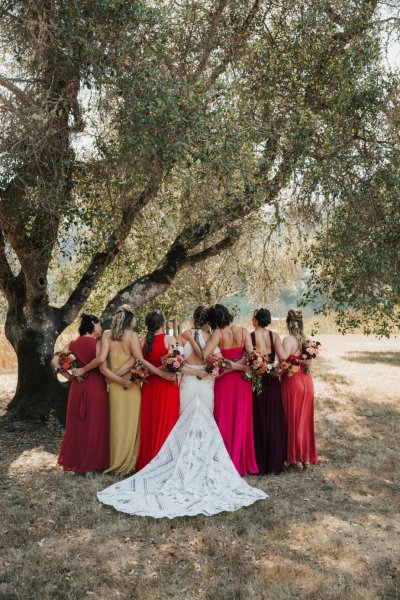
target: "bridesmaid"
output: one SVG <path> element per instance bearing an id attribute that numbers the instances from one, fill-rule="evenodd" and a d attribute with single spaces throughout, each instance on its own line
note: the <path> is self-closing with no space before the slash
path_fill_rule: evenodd
<path id="1" fill-rule="evenodd" d="M 140 417 L 141 391 L 139 385 L 131 384 L 129 389 L 124 388 L 121 384 L 116 381 L 110 380 L 109 385 L 110 431 L 110 467 L 104 472 L 127 475 L 135 469 L 139 445 Z M 109 358 L 110 370 L 106 366 L 104 361 L 100 367 L 101 372 L 111 380 L 109 370 L 115 373 L 129 361 L 143 358 L 142 355 L 138 336 L 133 330 L 136 321 L 133 309 L 128 305 L 123 305 L 117 311 L 113 319 L 111 330 L 107 331 L 103 334 L 101 353 L 104 359 Z M 126 373 L 123 378 L 129 380 L 130 373 Z M 133 365 L 128 363 L 128 370 Z"/>
<path id="2" fill-rule="evenodd" d="M 282 399 L 287 422 L 287 464 L 301 471 L 312 463 L 316 464 L 318 461 L 314 429 L 314 388 L 311 373 L 306 374 L 302 368 L 290 377 L 283 375 L 282 380 Z M 286 321 L 289 334 L 283 341 L 283 348 L 287 355 L 298 357 L 302 354 L 302 347 L 307 338 L 304 333 L 302 314 L 300 310 L 289 310 Z"/>
<path id="3" fill-rule="evenodd" d="M 257 474 L 259 470 L 256 461 L 254 447 L 252 393 L 251 382 L 244 380 L 240 371 L 244 371 L 248 369 L 245 365 L 234 364 L 235 370 L 225 372 L 220 378 L 215 381 L 214 394 L 214 416 L 231 459 L 240 475 Z M 222 355 L 228 362 L 241 360 L 245 350 L 249 352 L 253 349 L 248 331 L 244 328 L 233 325 L 229 311 L 224 305 L 216 304 L 209 309 L 209 322 L 213 331 L 211 338 L 207 341 L 204 353 L 205 358 L 212 354 L 218 346 Z"/>
<path id="4" fill-rule="evenodd" d="M 58 463 L 63 467 L 64 471 L 71 471 L 91 477 L 95 471 L 101 471 L 107 468 L 109 464 L 109 424 L 107 391 L 105 380 L 97 367 L 85 374 L 83 368 L 74 373 L 84 375 L 84 381 L 79 381 L 73 376 L 69 393 L 65 431 L 58 459 Z M 83 314 L 79 328 L 80 337 L 68 344 L 61 352 L 71 352 L 76 358 L 80 366 L 89 365 L 99 352 L 99 345 L 97 341 L 102 333 L 99 319 L 93 315 Z M 59 369 L 59 358 L 56 354 L 52 362 L 55 367 Z"/>
<path id="5" fill-rule="evenodd" d="M 281 385 L 279 379 L 267 374 L 262 376 L 262 388 L 259 394 L 253 390 L 253 415 L 255 450 L 259 473 L 263 475 L 272 473 L 277 474 L 282 472 L 286 458 L 286 425 L 281 393 Z M 275 363 L 275 354 L 281 361 L 288 356 L 284 351 L 278 334 L 267 329 L 271 322 L 271 312 L 263 307 L 254 311 L 252 322 L 255 329 L 251 334 L 253 346 L 263 354 L 267 355 L 269 364 Z"/>
<path id="6" fill-rule="evenodd" d="M 150 376 L 147 383 L 143 386 L 142 393 L 141 431 L 139 454 L 136 467 L 137 471 L 146 466 L 158 453 L 179 417 L 179 387 L 176 383 L 176 374 L 161 371 L 162 376 L 154 374 Z M 144 358 L 157 368 L 162 367 L 162 359 L 176 342 L 174 337 L 165 334 L 165 319 L 162 313 L 158 310 L 148 313 L 145 320 L 147 331 L 143 346 L 143 352 Z"/>

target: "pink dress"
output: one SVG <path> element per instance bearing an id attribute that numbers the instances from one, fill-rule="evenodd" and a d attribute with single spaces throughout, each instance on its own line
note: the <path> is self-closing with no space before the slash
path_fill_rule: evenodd
<path id="1" fill-rule="evenodd" d="M 257 474 L 259 470 L 256 462 L 254 446 L 252 386 L 250 382 L 243 379 L 242 372 L 232 371 L 225 374 L 220 378 L 216 380 L 214 390 L 214 416 L 224 442 L 232 461 L 240 475 Z M 226 349 L 223 348 L 223 335 L 221 330 L 221 339 L 220 350 L 225 359 L 236 361 L 241 358 L 244 352 L 243 346 Z"/>

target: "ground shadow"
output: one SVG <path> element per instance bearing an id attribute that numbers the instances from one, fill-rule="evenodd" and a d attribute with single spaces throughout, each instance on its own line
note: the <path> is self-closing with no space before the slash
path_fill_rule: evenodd
<path id="1" fill-rule="evenodd" d="M 400 366 L 400 352 L 394 352 L 390 351 L 382 352 L 374 352 L 368 351 L 356 352 L 346 352 L 345 359 L 352 362 L 365 363 L 383 363 L 392 366 Z"/>

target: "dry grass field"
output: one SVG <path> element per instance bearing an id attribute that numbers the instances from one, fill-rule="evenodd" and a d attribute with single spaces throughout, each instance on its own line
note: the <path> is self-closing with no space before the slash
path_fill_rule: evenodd
<path id="1" fill-rule="evenodd" d="M 62 433 L 52 421 L 47 424 L 11 423 L 1 416 L 1 508 L 0 536 L 1 556 L 0 599 L 165 599 L 170 598 L 220 600 L 262 599 L 363 600 L 400 598 L 399 504 L 399 409 L 400 340 L 377 340 L 356 336 L 321 335 L 322 355 L 315 367 L 316 399 L 316 425 L 320 464 L 306 472 L 285 474 L 278 477 L 249 478 L 250 483 L 267 491 L 269 498 L 246 509 L 213 517 L 182 518 L 171 521 L 125 516 L 99 504 L 96 499 L 96 491 L 116 480 L 109 475 L 90 480 L 61 472 L 55 464 Z M 15 373 L 0 376 L 0 394 L 3 413 L 15 385 Z"/>

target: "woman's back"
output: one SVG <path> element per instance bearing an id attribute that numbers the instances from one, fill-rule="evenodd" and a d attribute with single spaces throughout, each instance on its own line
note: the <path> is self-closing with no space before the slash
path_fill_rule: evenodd
<path id="1" fill-rule="evenodd" d="M 155 335 L 150 351 L 148 352 L 146 343 L 144 343 L 143 352 L 144 357 L 155 366 L 160 367 L 162 364 L 161 358 L 166 355 L 168 351 L 165 345 L 166 334 L 163 333 Z"/>
<path id="2" fill-rule="evenodd" d="M 300 356 L 302 352 L 302 346 L 299 340 L 293 335 L 288 335 L 290 336 L 285 337 L 283 341 L 283 346 L 289 355 L 298 356 Z"/>
<path id="3" fill-rule="evenodd" d="M 131 346 L 132 338 L 135 333 L 131 330 L 126 330 L 123 335 L 121 340 L 113 340 L 111 335 L 111 331 L 105 333 L 109 335 L 110 354 L 117 355 L 132 356 Z"/>
<path id="4" fill-rule="evenodd" d="M 220 330 L 221 338 L 220 345 L 220 349 L 228 350 L 234 348 L 243 348 L 245 342 L 246 330 L 242 327 L 234 325 L 230 325 Z"/>
<path id="5" fill-rule="evenodd" d="M 269 355 L 273 352 L 273 348 L 271 345 L 271 335 L 273 343 L 274 334 L 265 328 L 261 330 L 255 330 L 254 333 L 255 343 L 255 347 L 263 354 Z"/>
<path id="6" fill-rule="evenodd" d="M 85 365 L 92 361 L 96 355 L 96 350 L 97 340 L 91 336 L 86 336 L 84 335 L 70 342 L 69 348 L 71 352 L 75 355 L 78 360 L 80 364 Z"/>

